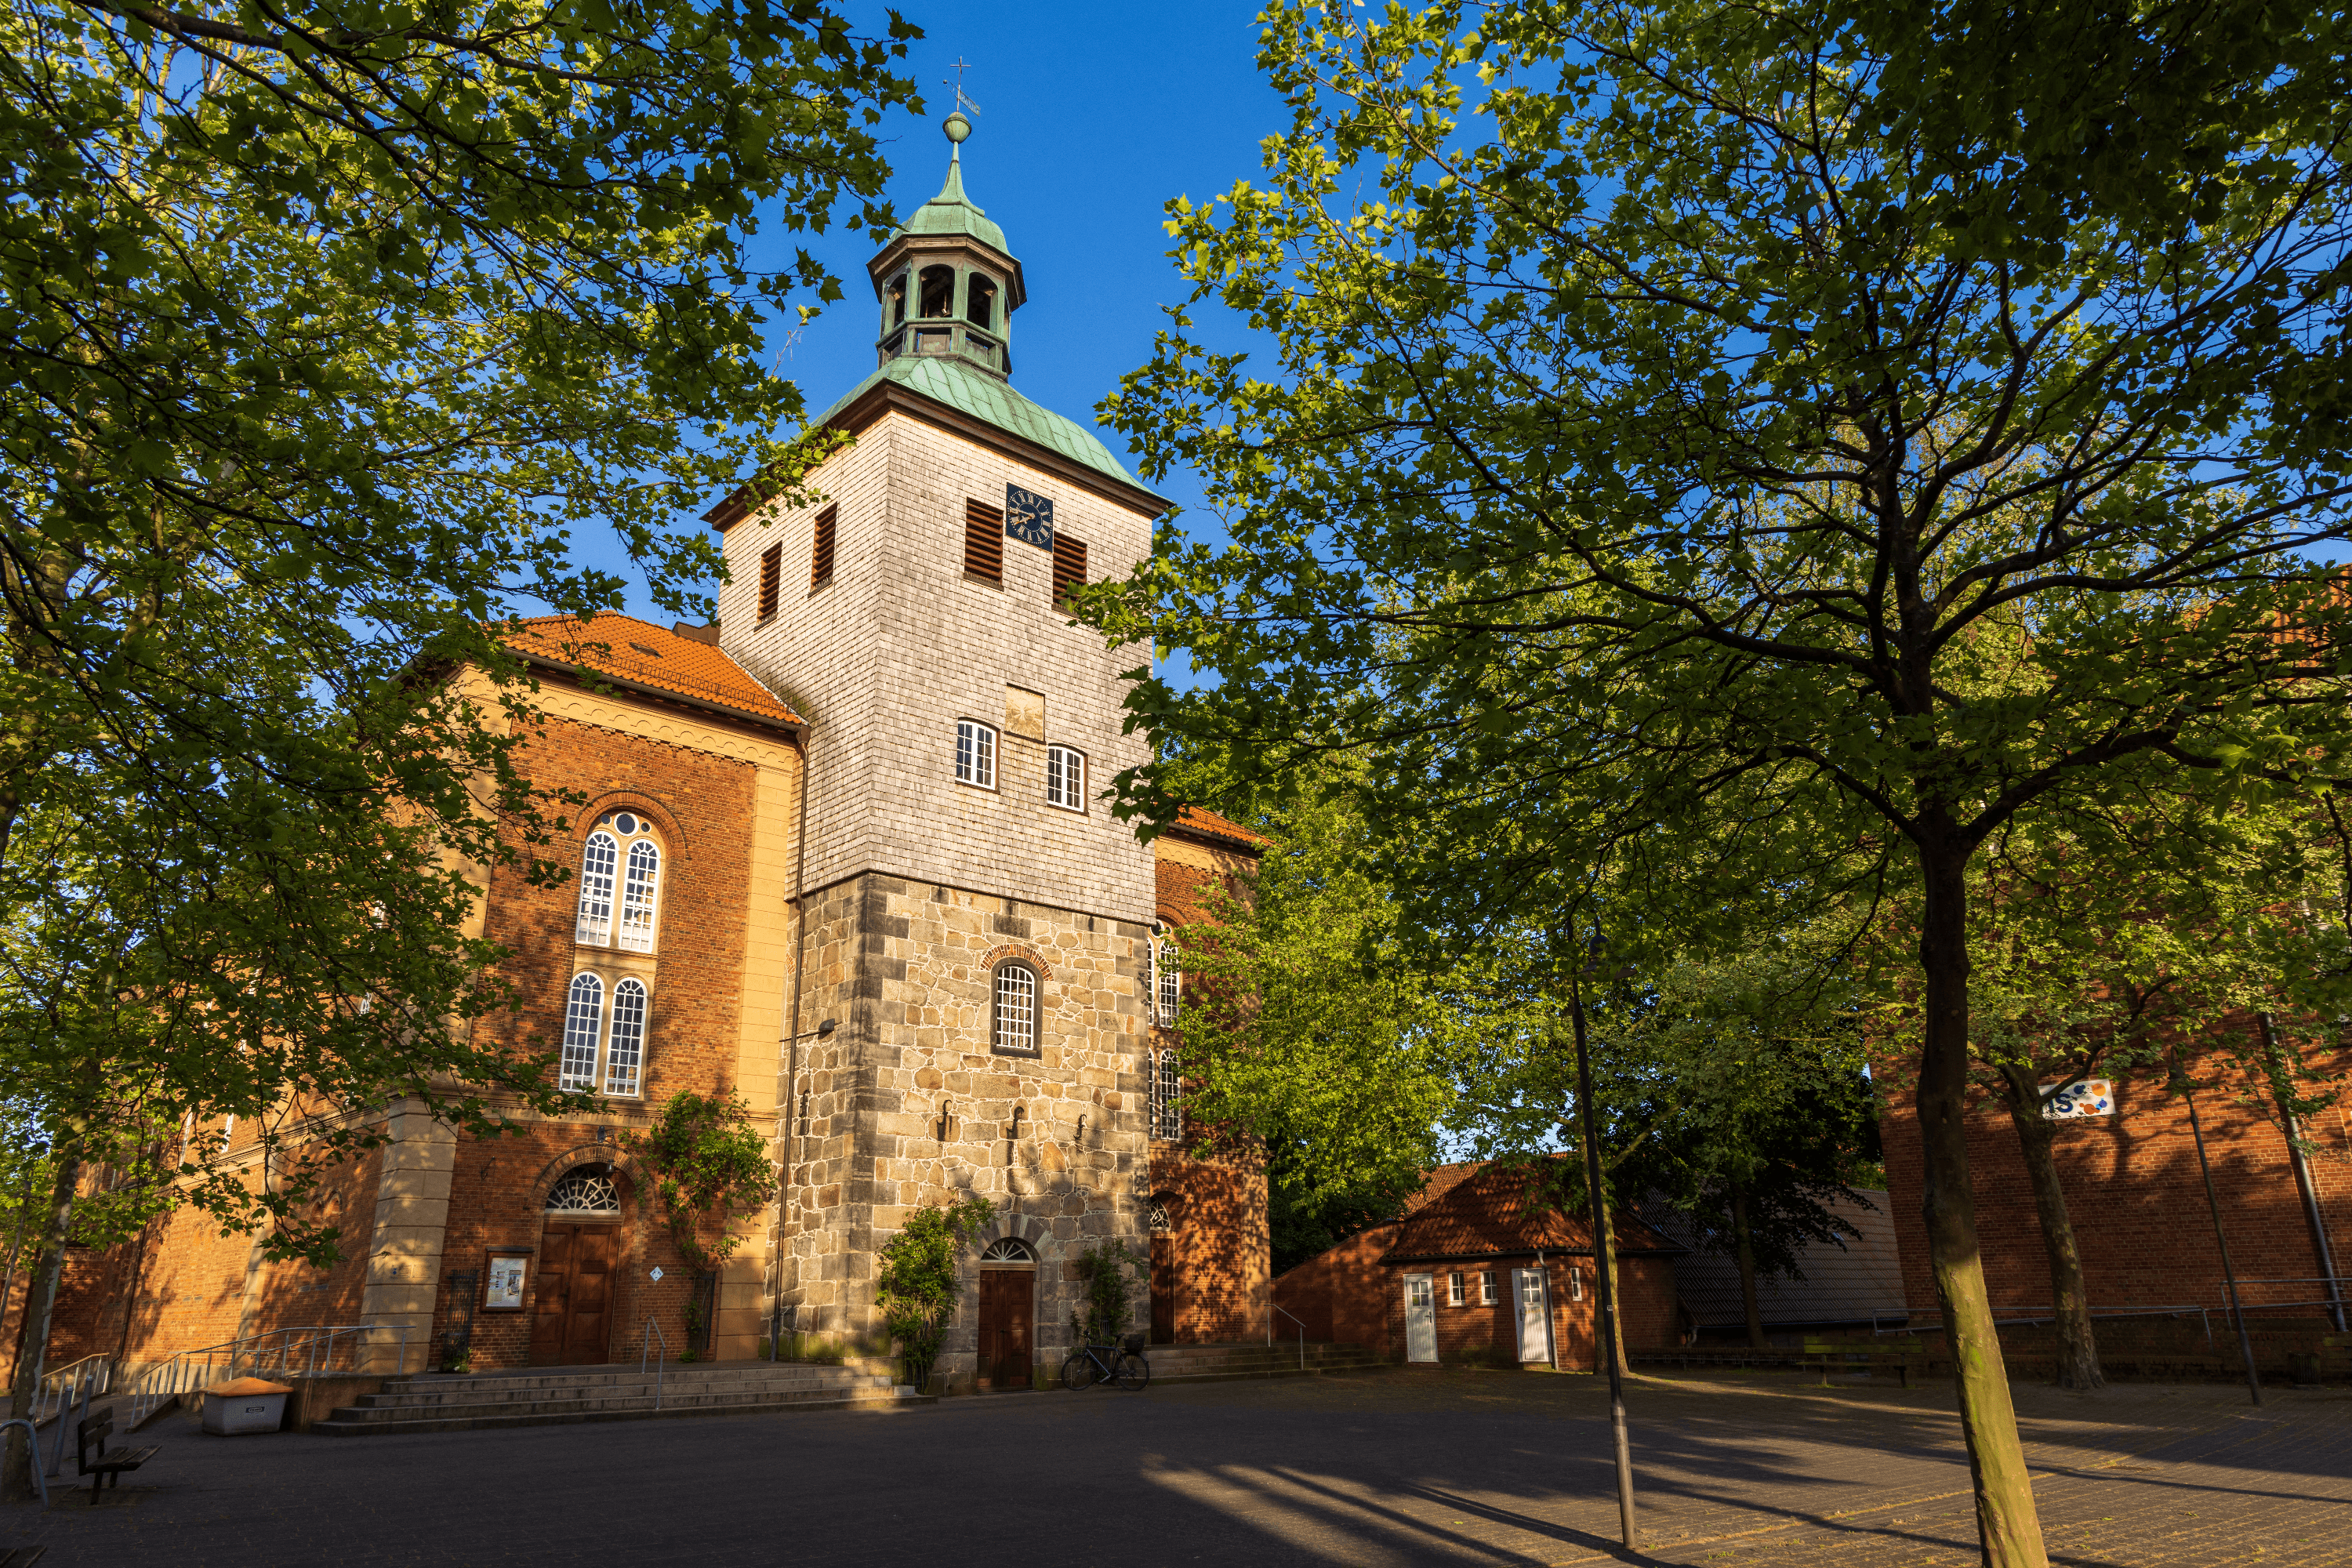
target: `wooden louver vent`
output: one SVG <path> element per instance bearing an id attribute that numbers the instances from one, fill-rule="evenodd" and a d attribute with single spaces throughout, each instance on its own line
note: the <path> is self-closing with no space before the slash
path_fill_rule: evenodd
<path id="1" fill-rule="evenodd" d="M 778 606 L 782 548 L 780 544 L 771 547 L 762 553 L 761 563 L 758 611 L 758 618 L 763 621 L 774 616 Z"/>
<path id="2" fill-rule="evenodd" d="M 813 591 L 832 582 L 835 567 L 835 550 L 837 508 L 829 506 L 818 514 L 814 520 L 810 586 Z"/>
<path id="3" fill-rule="evenodd" d="M 1053 601 L 1057 605 L 1066 605 L 1071 590 L 1087 583 L 1087 544 L 1057 531 L 1054 538 L 1053 581 Z"/>
<path id="4" fill-rule="evenodd" d="M 1002 587 L 1004 527 L 1003 510 L 977 500 L 967 500 L 964 560 L 964 574 Z"/>

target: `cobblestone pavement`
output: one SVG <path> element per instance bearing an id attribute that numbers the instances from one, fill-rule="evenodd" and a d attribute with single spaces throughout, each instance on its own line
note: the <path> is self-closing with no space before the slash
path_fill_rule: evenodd
<path id="1" fill-rule="evenodd" d="M 163 1450 L 97 1509 L 63 1489 L 50 1510 L 0 1510 L 0 1544 L 46 1543 L 45 1568 L 76 1565 L 470 1564 L 1002 1562 L 1027 1565 L 1211 1563 L 1330 1564 L 1646 1563 L 1688 1568 L 1958 1568 L 1977 1562 L 1967 1476 L 1949 1389 L 1811 1388 L 1790 1374 L 1636 1379 L 1631 1388 L 1643 1552 L 1619 1551 L 1603 1384 L 1590 1376 L 1389 1371 L 1322 1379 L 967 1398 L 914 1411 L 733 1417 L 378 1438 L 208 1437 L 177 1415 L 142 1434 Z M 2053 1562 L 2086 1568 L 2241 1563 L 2352 1564 L 2352 1390 L 2277 1391 L 2257 1410 L 2233 1387 L 2123 1386 L 2088 1396 L 2021 1386 L 2016 1393 Z"/>

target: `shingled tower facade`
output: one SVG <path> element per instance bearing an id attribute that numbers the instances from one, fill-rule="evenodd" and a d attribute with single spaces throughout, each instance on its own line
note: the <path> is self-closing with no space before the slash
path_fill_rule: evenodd
<path id="1" fill-rule="evenodd" d="M 812 476 L 820 503 L 795 510 L 740 496 L 714 510 L 732 576 L 720 605 L 721 648 L 757 679 L 791 697 L 810 723 L 801 931 L 781 1100 L 790 1106 L 773 1289 L 784 1324 L 805 1332 L 873 1332 L 874 1253 L 915 1206 L 975 1192 L 998 1205 L 974 1310 L 959 1314 L 942 1367 L 984 1383 L 1019 1379 L 1065 1335 L 1077 1250 L 1118 1238 L 1146 1252 L 1153 856 L 1097 796 L 1114 773 L 1146 759 L 1142 742 L 1121 733 L 1121 656 L 1058 605 L 1071 584 L 1126 573 L 1145 557 L 1162 500 L 1137 484 L 1092 434 L 1025 399 L 1011 384 L 1010 319 L 1026 297 L 1022 270 L 1001 229 L 967 195 L 953 155 L 944 188 L 891 237 L 869 267 L 877 301 L 877 369 L 821 417 L 854 439 Z"/>

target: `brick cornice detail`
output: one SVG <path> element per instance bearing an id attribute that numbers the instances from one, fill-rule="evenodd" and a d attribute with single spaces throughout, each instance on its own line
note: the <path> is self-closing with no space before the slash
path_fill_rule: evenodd
<path id="1" fill-rule="evenodd" d="M 1054 978 L 1052 968 L 1036 948 L 1024 942 L 1012 942 L 1000 944 L 984 954 L 980 966 L 986 971 L 992 971 L 1001 963 L 1008 959 L 1018 958 L 1036 970 L 1041 983 L 1051 983 Z"/>

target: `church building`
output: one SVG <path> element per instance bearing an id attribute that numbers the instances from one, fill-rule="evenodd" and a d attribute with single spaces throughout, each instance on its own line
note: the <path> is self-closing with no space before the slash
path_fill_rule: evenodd
<path id="1" fill-rule="evenodd" d="M 134 1364 L 287 1325 L 359 1324 L 404 1331 L 410 1371 L 463 1346 L 476 1369 L 636 1359 L 650 1320 L 671 1350 L 742 1361 L 777 1341 L 886 1352 L 875 1296 L 876 1255 L 917 1206 L 982 1194 L 998 1213 L 961 1261 L 963 1295 L 939 1369 L 951 1388 L 1025 1386 L 1066 1354 L 1083 1250 L 1121 1243 L 1135 1261 L 1135 1324 L 1163 1342 L 1262 1337 L 1271 1314 L 1263 1166 L 1188 1152 L 1172 1032 L 1183 976 L 1170 928 L 1202 916 L 1254 863 L 1255 836 L 1200 811 L 1148 846 L 1106 808 L 1108 781 L 1147 758 L 1147 740 L 1122 732 L 1125 654 L 1066 616 L 1068 590 L 1136 567 L 1164 508 L 1087 429 L 1026 399 L 1013 384 L 1013 323 L 1027 285 L 1004 234 L 965 193 L 958 147 L 943 186 L 872 258 L 876 368 L 818 418 L 851 438 L 810 478 L 815 504 L 792 509 L 747 487 L 709 511 L 730 568 L 715 626 L 661 626 L 619 616 L 529 622 L 513 641 L 541 686 L 523 764 L 535 781 L 585 798 L 551 856 L 572 858 L 572 883 L 535 889 L 519 869 L 484 868 L 478 932 L 505 945 L 524 1008 L 478 1026 L 557 1045 L 560 1081 L 582 1109 L 499 1140 L 464 1139 L 401 1104 L 384 1111 L 388 1143 L 337 1174 L 320 1205 L 343 1229 L 345 1261 L 330 1272 L 278 1263 L 182 1210 L 125 1247 L 73 1260 L 47 1361 L 108 1352 Z M 625 1142 L 677 1090 L 739 1094 L 774 1140 L 775 1203 L 738 1223 L 733 1255 L 709 1272 L 682 1258 Z M 229 1128 L 231 1159 L 258 1163 L 252 1131 Z"/>

